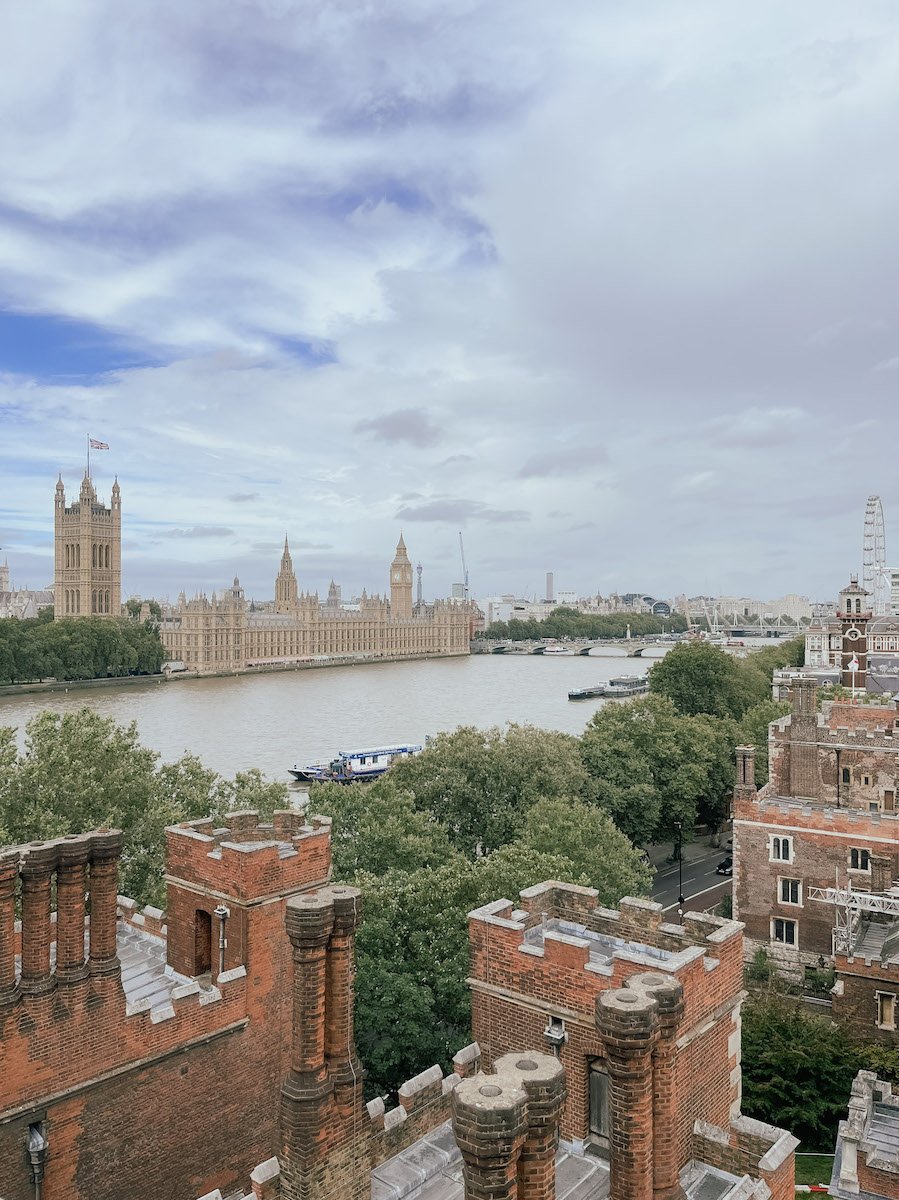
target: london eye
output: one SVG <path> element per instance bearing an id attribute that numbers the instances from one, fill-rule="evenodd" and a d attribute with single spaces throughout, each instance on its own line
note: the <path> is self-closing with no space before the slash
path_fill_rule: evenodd
<path id="1" fill-rule="evenodd" d="M 886 558 L 883 510 L 879 496 L 870 496 L 867 502 L 864 525 L 863 552 L 863 586 L 873 596 L 873 613 L 882 615 L 886 612 L 889 587 L 889 583 L 886 570 Z"/>

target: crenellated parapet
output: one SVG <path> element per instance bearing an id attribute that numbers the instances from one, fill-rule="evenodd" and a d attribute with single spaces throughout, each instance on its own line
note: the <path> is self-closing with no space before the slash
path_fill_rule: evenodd
<path id="1" fill-rule="evenodd" d="M 425 1134 L 433 1130 L 451 1117 L 452 1093 L 463 1080 L 478 1073 L 481 1068 L 481 1052 L 477 1043 L 472 1043 L 456 1053 L 453 1058 L 453 1070 L 446 1076 L 436 1064 L 402 1084 L 397 1092 L 398 1104 L 388 1110 L 382 1097 L 371 1101 L 365 1106 L 369 1122 L 371 1167 L 376 1167 L 409 1147 Z"/>

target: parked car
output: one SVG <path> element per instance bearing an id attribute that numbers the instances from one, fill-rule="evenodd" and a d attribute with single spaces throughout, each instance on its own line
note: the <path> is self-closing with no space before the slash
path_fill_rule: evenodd
<path id="1" fill-rule="evenodd" d="M 714 872 L 719 875 L 732 876 L 733 872 L 733 861 L 732 856 L 729 855 L 717 865 Z"/>

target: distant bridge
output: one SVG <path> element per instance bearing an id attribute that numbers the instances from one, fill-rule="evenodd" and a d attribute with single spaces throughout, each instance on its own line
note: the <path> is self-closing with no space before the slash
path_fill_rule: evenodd
<path id="1" fill-rule="evenodd" d="M 661 639 L 603 638 L 603 639 L 570 641 L 560 644 L 556 641 L 537 640 L 523 641 L 511 641 L 480 639 L 472 644 L 472 651 L 476 653 L 544 655 L 551 646 L 556 654 L 561 652 L 567 655 L 588 656 L 593 649 L 611 647 L 623 650 L 625 657 L 641 657 L 646 649 L 664 643 Z"/>

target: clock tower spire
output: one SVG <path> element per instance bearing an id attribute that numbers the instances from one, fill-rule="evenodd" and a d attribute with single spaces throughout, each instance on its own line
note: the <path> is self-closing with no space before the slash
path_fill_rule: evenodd
<path id="1" fill-rule="evenodd" d="M 413 570 L 401 533 L 396 549 L 396 554 L 391 565 L 390 580 L 390 597 L 391 615 L 394 620 L 410 620 L 413 614 Z"/>

